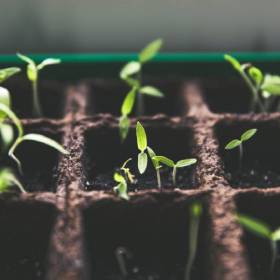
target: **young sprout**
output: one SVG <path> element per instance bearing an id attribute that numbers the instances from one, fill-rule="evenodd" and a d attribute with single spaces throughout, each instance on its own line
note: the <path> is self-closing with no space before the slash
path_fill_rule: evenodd
<path id="1" fill-rule="evenodd" d="M 159 163 L 159 161 L 155 158 L 156 156 L 155 152 L 148 146 L 147 149 L 148 154 L 152 162 L 154 168 L 155 168 L 157 180 L 159 190 L 160 188 L 160 191 L 162 187 L 161 184 L 160 170 L 161 166 Z"/>
<path id="2" fill-rule="evenodd" d="M 193 158 L 180 160 L 175 163 L 174 161 L 164 156 L 155 156 L 153 159 L 172 168 L 173 168 L 172 176 L 172 180 L 175 187 L 176 185 L 176 179 L 177 169 L 180 168 L 186 167 L 195 164 L 197 161 L 197 159 Z"/>
<path id="3" fill-rule="evenodd" d="M 137 145 L 140 152 L 139 151 L 138 158 L 138 169 L 141 175 L 142 174 L 146 171 L 148 159 L 146 151 L 147 149 L 147 138 L 146 133 L 144 128 L 138 120 L 136 127 L 136 131 Z"/>
<path id="4" fill-rule="evenodd" d="M 184 280 L 190 280 L 191 278 L 191 271 L 195 258 L 197 249 L 198 237 L 200 218 L 202 214 L 202 207 L 201 203 L 197 202 L 193 202 L 190 208 L 190 218 L 189 239 L 189 253 L 187 262 L 185 270 L 185 275 Z"/>
<path id="5" fill-rule="evenodd" d="M 234 139 L 229 142 L 225 147 L 225 150 L 231 150 L 237 147 L 239 148 L 239 164 L 240 170 L 242 167 L 243 149 L 243 142 L 245 142 L 252 138 L 256 133 L 257 131 L 257 129 L 253 128 L 255 129 L 250 129 L 246 131 L 241 135 L 240 139 Z"/>
<path id="6" fill-rule="evenodd" d="M 280 76 L 271 75 L 267 74 L 264 75 L 260 69 L 254 66 L 249 63 L 241 64 L 233 57 L 227 54 L 223 56 L 241 76 L 249 88 L 252 94 L 252 101 L 250 107 L 250 111 L 258 111 L 258 108 L 262 112 L 270 111 L 269 110 L 272 102 L 268 101 L 274 96 L 280 96 Z"/>
<path id="7" fill-rule="evenodd" d="M 116 172 L 114 175 L 114 180 L 118 183 L 113 189 L 118 195 L 121 198 L 125 200 L 129 200 L 129 197 L 127 193 L 127 183 L 125 177 L 120 174 L 121 173 Z"/>
<path id="8" fill-rule="evenodd" d="M 21 70 L 20 68 L 16 67 L 10 67 L 8 68 L 0 69 L 0 83 L 2 83 L 6 81 L 7 79 L 16 74 L 20 72 Z"/>
<path id="9" fill-rule="evenodd" d="M 38 85 L 39 72 L 45 67 L 51 65 L 58 64 L 62 61 L 60 59 L 50 58 L 43 60 L 40 64 L 36 65 L 34 61 L 30 58 L 26 56 L 19 53 L 18 52 L 18 57 L 22 60 L 27 63 L 27 76 L 30 81 L 32 85 L 33 97 L 33 112 L 34 116 L 38 117 L 42 117 L 43 114 L 39 98 Z"/>
<path id="10" fill-rule="evenodd" d="M 135 176 L 133 175 L 128 167 L 126 167 L 127 163 L 131 161 L 132 159 L 133 158 L 129 158 L 129 159 L 125 161 L 120 169 L 124 172 L 125 177 L 127 181 L 127 182 L 131 183 L 131 184 L 135 182 Z"/>
<path id="11" fill-rule="evenodd" d="M 148 95 L 154 97 L 160 98 L 164 96 L 162 92 L 158 89 L 152 86 L 148 85 L 142 86 L 142 71 L 143 65 L 154 58 L 159 51 L 162 46 L 163 42 L 160 38 L 150 43 L 139 53 L 137 61 L 132 61 L 126 64 L 122 69 L 120 73 L 120 78 L 126 82 L 131 88 L 125 98 L 122 104 L 121 109 L 121 116 L 119 120 L 120 134 L 122 140 L 125 140 L 129 130 L 130 122 L 128 117 L 132 112 L 137 96 L 137 116 L 143 115 L 144 109 L 143 95 Z"/>
<path id="12" fill-rule="evenodd" d="M 10 188 L 14 186 L 18 187 L 21 192 L 24 193 L 26 192 L 24 188 L 20 182 L 18 180 L 10 168 L 5 168 L 0 170 L 0 193 L 5 192 L 7 192 Z"/>
<path id="13" fill-rule="evenodd" d="M 272 254 L 271 264 L 270 269 L 271 274 L 273 275 L 274 268 L 277 256 L 277 243 L 280 239 L 280 228 L 279 226 L 276 230 L 272 231 L 271 228 L 262 221 L 259 220 L 242 214 L 238 214 L 237 217 L 239 223 L 246 229 L 252 233 L 262 238 L 264 238 L 271 242 L 270 243 Z"/>

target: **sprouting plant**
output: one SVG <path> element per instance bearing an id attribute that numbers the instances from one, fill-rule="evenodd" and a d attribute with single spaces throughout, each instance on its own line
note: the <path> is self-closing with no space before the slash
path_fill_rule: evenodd
<path id="1" fill-rule="evenodd" d="M 126 82 L 131 88 L 125 98 L 122 104 L 121 109 L 121 116 L 119 120 L 120 134 L 122 140 L 124 140 L 128 133 L 130 125 L 129 115 L 130 115 L 133 109 L 135 102 L 136 97 L 137 99 L 137 116 L 143 115 L 144 109 L 143 95 L 147 95 L 158 98 L 163 97 L 163 93 L 158 89 L 152 86 L 148 85 L 142 86 L 142 71 L 143 65 L 154 58 L 159 51 L 162 46 L 163 42 L 161 39 L 157 39 L 148 44 L 143 50 L 139 53 L 137 61 L 131 61 L 126 64 L 122 69 L 120 73 L 120 78 Z"/>
<path id="2" fill-rule="evenodd" d="M 16 177 L 12 170 L 8 168 L 4 168 L 0 170 L 0 193 L 8 191 L 11 187 L 16 186 L 18 187 L 20 191 L 24 193 L 26 192 L 24 188 L 20 182 Z"/>
<path id="3" fill-rule="evenodd" d="M 155 156 L 153 159 L 172 168 L 173 168 L 172 177 L 173 183 L 175 187 L 176 183 L 176 179 L 177 169 L 180 168 L 186 167 L 195 164 L 197 161 L 197 159 L 193 158 L 180 160 L 175 163 L 174 161 L 164 156 Z"/>
<path id="4" fill-rule="evenodd" d="M 138 120 L 136 127 L 136 131 L 137 145 L 140 152 L 138 154 L 138 169 L 141 175 L 142 174 L 146 171 L 148 159 L 146 151 L 147 149 L 147 138 L 146 133 L 144 128 Z"/>
<path id="5" fill-rule="evenodd" d="M 154 168 L 156 172 L 157 181 L 158 185 L 158 187 L 161 191 L 162 186 L 161 185 L 161 183 L 160 171 L 161 165 L 159 163 L 159 161 L 155 158 L 156 156 L 155 151 L 154 153 L 153 149 L 148 146 L 147 149 L 148 154 L 152 162 Z"/>
<path id="6" fill-rule="evenodd" d="M 273 100 L 272 96 L 280 96 L 280 76 L 271 75 L 267 74 L 264 75 L 260 69 L 256 67 L 249 63 L 241 64 L 233 57 L 227 54 L 224 57 L 233 67 L 241 76 L 249 88 L 252 94 L 252 101 L 249 110 L 254 112 L 260 110 L 258 111 L 264 112 L 269 111 Z"/>
<path id="7" fill-rule="evenodd" d="M 33 97 L 33 113 L 36 117 L 40 117 L 43 115 L 41 105 L 39 98 L 38 85 L 39 72 L 44 68 L 47 66 L 57 64 L 61 62 L 61 60 L 59 59 L 52 58 L 48 58 L 42 61 L 40 64 L 36 65 L 34 61 L 30 58 L 24 55 L 17 53 L 18 57 L 22 60 L 27 63 L 27 76 L 30 81 L 32 85 Z"/>
<path id="8" fill-rule="evenodd" d="M 115 172 L 114 177 L 114 179 L 118 184 L 113 188 L 116 193 L 117 193 L 119 197 L 125 200 L 129 200 L 129 197 L 127 193 L 127 183 L 125 177 L 120 174 L 121 173 Z"/>
<path id="9" fill-rule="evenodd" d="M 229 142 L 225 147 L 225 150 L 231 150 L 237 147 L 239 148 L 239 164 L 240 170 L 242 166 L 243 150 L 243 143 L 247 141 L 253 137 L 256 133 L 257 131 L 258 130 L 254 128 L 246 131 L 241 135 L 240 139 L 234 139 Z"/>
<path id="10" fill-rule="evenodd" d="M 7 79 L 21 71 L 21 69 L 17 67 L 10 67 L 8 68 L 0 69 L 0 83 L 2 83 L 6 81 Z"/>
<path id="11" fill-rule="evenodd" d="M 270 268 L 271 274 L 272 276 L 273 274 L 275 263 L 277 256 L 277 243 L 280 239 L 280 227 L 273 231 L 266 223 L 255 218 L 253 218 L 243 214 L 238 214 L 237 217 L 239 223 L 246 229 L 252 233 L 262 238 L 264 238 L 270 241 L 271 248 L 272 254 L 271 264 Z"/>
<path id="12" fill-rule="evenodd" d="M 190 207 L 190 216 L 189 237 L 189 251 L 188 258 L 185 269 L 185 275 L 184 280 L 190 280 L 191 278 L 191 270 L 196 256 L 198 239 L 199 226 L 200 222 L 200 218 L 202 214 L 202 207 L 201 203 L 197 202 L 193 202 Z"/>
<path id="13" fill-rule="evenodd" d="M 64 149 L 60 144 L 46 136 L 34 133 L 26 134 L 24 134 L 24 130 L 22 125 L 20 121 L 16 115 L 8 106 L 3 103 L 0 103 L 0 112 L 4 113 L 6 117 L 12 120 L 12 121 L 15 125 L 18 134 L 16 139 L 10 148 L 8 153 L 11 158 L 16 162 L 20 172 L 22 173 L 22 168 L 20 160 L 15 156 L 15 151 L 16 149 L 22 142 L 27 141 L 33 141 L 42 143 L 51 147 L 55 149 L 63 154 L 69 154 L 69 152 Z"/>

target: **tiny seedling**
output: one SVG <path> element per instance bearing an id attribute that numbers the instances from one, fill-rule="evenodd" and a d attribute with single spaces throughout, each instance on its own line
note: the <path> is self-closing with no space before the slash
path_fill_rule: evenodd
<path id="1" fill-rule="evenodd" d="M 129 158 L 129 159 L 125 161 L 120 169 L 124 174 L 126 181 L 132 184 L 135 182 L 135 177 L 132 173 L 128 167 L 126 167 L 128 163 L 129 162 L 133 159 L 131 158 Z"/>
<path id="2" fill-rule="evenodd" d="M 240 139 L 234 139 L 229 142 L 225 147 L 225 150 L 231 150 L 238 147 L 239 149 L 239 164 L 240 170 L 242 167 L 243 149 L 243 143 L 247 141 L 253 137 L 256 134 L 257 130 L 257 129 L 253 128 L 255 129 L 250 129 L 246 131 L 241 135 Z"/>
<path id="3" fill-rule="evenodd" d="M 202 207 L 201 203 L 197 202 L 194 202 L 190 207 L 190 217 L 189 238 L 189 251 L 188 258 L 185 269 L 185 275 L 184 280 L 190 280 L 191 278 L 191 271 L 197 252 L 198 234 L 199 230 L 200 218 L 202 214 Z"/>
<path id="4" fill-rule="evenodd" d="M 161 187 L 161 182 L 160 171 L 161 165 L 160 165 L 158 160 L 156 159 L 156 155 L 152 148 L 151 148 L 148 146 L 147 148 L 148 154 L 152 162 L 154 168 L 156 172 L 157 181 L 158 185 L 158 187 L 161 191 L 162 185 Z"/>
<path id="5" fill-rule="evenodd" d="M 0 193 L 9 191 L 10 188 L 14 186 L 18 187 L 21 192 L 24 193 L 26 192 L 24 188 L 20 182 L 16 177 L 12 170 L 8 168 L 4 168 L 0 170 Z"/>
<path id="6" fill-rule="evenodd" d="M 127 183 L 125 177 L 120 174 L 121 173 L 115 172 L 114 177 L 115 182 L 119 183 L 112 189 L 118 194 L 118 196 L 121 198 L 125 200 L 129 200 L 129 197 L 127 193 Z"/>
<path id="7" fill-rule="evenodd" d="M 246 229 L 250 232 L 262 238 L 266 239 L 270 242 L 272 254 L 270 270 L 272 276 L 273 274 L 276 260 L 277 256 L 277 243 L 280 239 L 280 227 L 273 231 L 271 229 L 266 223 L 255 218 L 253 218 L 243 214 L 238 214 L 237 217 L 239 223 Z"/>
<path id="8" fill-rule="evenodd" d="M 178 168 L 182 168 L 195 164 L 197 161 L 197 159 L 193 158 L 180 160 L 175 163 L 174 161 L 164 156 L 154 156 L 153 159 L 169 167 L 173 168 L 172 176 L 172 180 L 175 187 L 176 185 L 176 178 L 177 170 Z"/>
<path id="9" fill-rule="evenodd" d="M 60 59 L 50 58 L 43 60 L 40 64 L 36 65 L 34 61 L 30 58 L 24 55 L 17 53 L 18 57 L 22 60 L 27 63 L 27 76 L 30 81 L 32 85 L 33 97 L 33 112 L 34 116 L 38 117 L 42 117 L 43 115 L 39 96 L 38 87 L 39 72 L 45 67 L 51 65 L 58 64 L 62 61 Z"/>
<path id="10" fill-rule="evenodd" d="M 258 111 L 264 112 L 269 111 L 274 100 L 274 96 L 280 96 L 280 76 L 265 74 L 258 68 L 254 66 L 249 63 L 241 64 L 233 57 L 227 54 L 223 56 L 241 76 L 249 88 L 252 94 L 252 99 L 249 110 L 253 112 Z"/>
<path id="11" fill-rule="evenodd" d="M 131 61 L 125 65 L 122 69 L 120 73 L 120 78 L 126 82 L 130 87 L 130 89 L 125 98 L 122 104 L 121 109 L 121 116 L 119 120 L 120 134 L 121 139 L 125 140 L 129 130 L 130 125 L 130 121 L 128 117 L 131 113 L 133 109 L 136 98 L 137 100 L 137 116 L 143 115 L 144 109 L 143 95 L 146 95 L 154 97 L 160 98 L 164 96 L 162 92 L 158 89 L 152 86 L 147 85 L 143 86 L 142 83 L 142 71 L 143 65 L 154 58 L 159 51 L 162 46 L 163 42 L 160 38 L 150 43 L 139 53 L 137 61 Z"/>
<path id="12" fill-rule="evenodd" d="M 144 128 L 138 120 L 136 127 L 136 131 L 137 145 L 140 152 L 138 154 L 138 169 L 141 175 L 142 174 L 145 172 L 145 171 L 147 167 L 148 159 L 146 151 L 147 151 L 147 138 L 146 133 Z"/>

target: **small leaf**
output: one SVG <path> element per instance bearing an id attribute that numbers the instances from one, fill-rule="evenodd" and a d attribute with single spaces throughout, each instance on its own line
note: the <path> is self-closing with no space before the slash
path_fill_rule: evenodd
<path id="1" fill-rule="evenodd" d="M 25 55 L 18 53 L 17 54 L 17 55 L 20 59 L 24 61 L 28 64 L 31 64 L 36 65 L 34 61 L 32 59 Z"/>
<path id="2" fill-rule="evenodd" d="M 280 239 L 280 228 L 276 229 L 273 233 L 272 231 L 271 238 L 274 242 L 275 241 L 279 241 Z"/>
<path id="3" fill-rule="evenodd" d="M 142 63 L 144 63 L 151 60 L 151 59 L 155 57 L 155 56 L 159 51 L 161 48 L 163 44 L 163 40 L 161 39 L 156 39 L 150 43 L 140 52 L 139 57 L 139 61 Z"/>
<path id="4" fill-rule="evenodd" d="M 261 237 L 270 239 L 271 237 L 271 229 L 264 223 L 263 222 L 245 215 L 238 214 L 237 218 L 240 224 L 249 231 Z"/>
<path id="5" fill-rule="evenodd" d="M 241 65 L 234 57 L 227 54 L 225 54 L 224 57 L 224 59 L 230 63 L 233 67 L 234 68 L 238 71 L 240 71 L 238 72 L 242 71 L 241 69 Z"/>
<path id="6" fill-rule="evenodd" d="M 271 95 L 268 91 L 264 91 L 263 89 L 262 93 L 262 97 L 266 99 L 270 98 L 271 96 Z"/>
<path id="7" fill-rule="evenodd" d="M 136 94 L 137 88 L 132 88 L 128 94 L 126 96 L 124 100 L 122 105 L 121 110 L 122 115 L 129 115 L 131 112 L 133 108 L 135 101 Z"/>
<path id="8" fill-rule="evenodd" d="M 189 158 L 191 159 L 186 159 L 180 160 L 176 163 L 176 167 L 179 168 L 185 167 L 195 164 L 197 161 L 197 159 L 193 158 Z"/>
<path id="9" fill-rule="evenodd" d="M 0 87 L 0 103 L 1 103 L 5 105 L 9 108 L 11 107 L 11 100 L 9 91 L 5 88 L 4 87 Z M 7 115 L 3 112 L 0 112 L 0 122 L 4 120 L 6 116 Z"/>
<path id="10" fill-rule="evenodd" d="M 142 95 L 143 94 L 155 97 L 164 97 L 164 95 L 161 91 L 154 87 L 150 86 L 143 86 L 145 87 L 141 87 L 139 91 Z"/>
<path id="11" fill-rule="evenodd" d="M 152 158 L 155 160 L 156 160 L 161 163 L 173 168 L 175 165 L 174 161 L 164 156 L 156 156 Z"/>
<path id="12" fill-rule="evenodd" d="M 53 148 L 61 153 L 66 155 L 70 153 L 66 150 L 58 143 L 52 139 L 43 135 L 32 133 L 31 134 L 27 134 L 25 135 L 21 138 L 21 142 L 26 141 L 33 141 L 38 142 L 44 144 Z"/>
<path id="13" fill-rule="evenodd" d="M 58 64 L 62 62 L 61 61 L 60 59 L 51 58 L 47 58 L 38 65 L 37 68 L 39 70 L 43 69 L 45 66 Z"/>
<path id="14" fill-rule="evenodd" d="M 260 86 L 263 80 L 263 75 L 261 71 L 261 70 L 256 67 L 250 67 L 248 71 L 248 72 L 250 76 L 254 81 L 256 85 Z"/>
<path id="15" fill-rule="evenodd" d="M 119 183 L 125 183 L 126 182 L 124 177 L 120 174 L 116 172 L 115 174 L 114 172 L 114 180 Z"/>
<path id="16" fill-rule="evenodd" d="M 142 153 L 147 147 L 147 140 L 146 133 L 144 128 L 138 120 L 136 127 L 136 132 L 137 144 L 138 148 Z"/>
<path id="17" fill-rule="evenodd" d="M 147 149 L 148 154 L 150 158 L 152 161 L 152 163 L 155 169 L 161 168 L 160 167 L 160 165 L 158 160 L 154 159 L 154 158 L 156 155 L 154 151 L 148 146 Z"/>
<path id="18" fill-rule="evenodd" d="M 256 134 L 257 130 L 258 129 L 250 129 L 248 130 L 241 135 L 241 141 L 243 142 L 248 140 L 254 136 Z"/>
<path id="19" fill-rule="evenodd" d="M 280 76 L 272 75 L 266 74 L 268 75 L 265 75 L 263 83 L 261 87 L 262 90 L 265 91 L 266 91 L 273 95 L 280 95 Z"/>
<path id="20" fill-rule="evenodd" d="M 148 162 L 147 154 L 144 152 L 142 152 L 138 154 L 138 169 L 141 175 L 142 174 L 145 172 L 145 171 L 147 167 L 147 160 Z"/>
<path id="21" fill-rule="evenodd" d="M 119 197 L 125 200 L 129 200 L 130 199 L 127 193 L 127 184 L 125 183 L 119 183 L 115 188 L 114 186 L 114 191 L 117 192 Z"/>
<path id="22" fill-rule="evenodd" d="M 197 202 L 193 202 L 195 203 L 192 203 L 191 208 L 191 212 L 192 216 L 196 217 L 197 218 L 201 216 L 203 208 L 202 210 L 202 206 L 201 203 Z"/>
<path id="23" fill-rule="evenodd" d="M 7 169 L 9 168 L 5 168 L 0 171 L 0 192 L 4 192 L 8 191 L 10 187 L 15 186 L 17 186 L 20 190 L 20 191 L 24 193 L 26 192 L 23 187 L 21 183 L 18 180 L 12 171 L 13 170 Z"/>
<path id="24" fill-rule="evenodd" d="M 10 68 L 0 69 L 0 83 L 2 83 L 12 76 L 21 71 L 21 69 L 17 67 L 8 67 Z"/>
<path id="25" fill-rule="evenodd" d="M 14 132 L 13 128 L 10 124 L 2 123 L 0 125 L 0 132 L 4 148 L 3 146 L 4 151 L 5 150 L 9 148 L 12 143 L 14 139 Z"/>
<path id="26" fill-rule="evenodd" d="M 123 116 L 121 116 L 119 120 L 119 127 L 120 137 L 123 142 L 126 138 L 128 134 L 130 126 L 130 122 L 129 118 L 125 115 Z"/>
<path id="27" fill-rule="evenodd" d="M 120 73 L 120 75 L 121 79 L 125 80 L 132 75 L 136 74 L 137 73 L 141 70 L 141 64 L 139 62 L 135 61 L 130 61 L 132 62 L 127 63 L 122 69 Z"/>
<path id="28" fill-rule="evenodd" d="M 225 147 L 226 150 L 230 150 L 235 148 L 241 144 L 243 142 L 239 141 L 241 140 L 235 139 L 231 141 L 230 141 Z"/>

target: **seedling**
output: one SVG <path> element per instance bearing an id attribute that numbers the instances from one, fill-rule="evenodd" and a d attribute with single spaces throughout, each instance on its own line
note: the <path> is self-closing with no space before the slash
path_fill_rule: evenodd
<path id="1" fill-rule="evenodd" d="M 252 94 L 252 101 L 249 110 L 254 112 L 257 111 L 265 112 L 270 110 L 272 104 L 271 99 L 273 102 L 273 96 L 280 96 L 280 76 L 271 75 L 267 74 L 263 74 L 261 70 L 249 63 L 241 64 L 233 57 L 227 54 L 224 57 L 241 76 L 249 88 Z"/>
<path id="2" fill-rule="evenodd" d="M 20 72 L 21 70 L 20 68 L 16 67 L 10 67 L 8 68 L 0 69 L 0 83 L 2 83 L 6 81 L 7 79 L 16 74 Z"/>
<path id="3" fill-rule="evenodd" d="M 250 129 L 246 131 L 241 135 L 240 139 L 234 139 L 229 142 L 225 147 L 225 150 L 231 150 L 238 147 L 239 149 L 239 164 L 240 170 L 242 167 L 243 149 L 243 143 L 247 141 L 253 137 L 256 134 L 257 130 L 257 129 L 253 128 L 255 129 Z"/>
<path id="4" fill-rule="evenodd" d="M 154 168 L 156 172 L 157 181 L 158 185 L 158 187 L 161 191 L 162 186 L 161 185 L 161 183 L 160 171 L 161 165 L 158 163 L 160 162 L 156 159 L 156 155 L 155 152 L 151 149 L 153 148 L 147 147 L 147 151 L 150 158 L 152 162 Z"/>
<path id="5" fill-rule="evenodd" d="M 164 96 L 162 92 L 158 89 L 152 86 L 142 86 L 142 71 L 143 65 L 154 58 L 159 51 L 162 46 L 163 42 L 160 38 L 148 44 L 139 54 L 137 61 L 131 61 L 125 65 L 122 69 L 120 73 L 120 78 L 126 82 L 131 88 L 125 98 L 122 104 L 121 109 L 121 116 L 119 122 L 121 140 L 125 140 L 129 130 L 130 125 L 130 121 L 128 117 L 132 112 L 137 96 L 137 116 L 143 115 L 144 109 L 143 95 L 146 95 L 154 97 L 160 98 Z"/>
<path id="6" fill-rule="evenodd" d="M 24 193 L 26 192 L 24 188 L 20 182 L 16 177 L 12 170 L 8 168 L 4 168 L 0 170 L 0 193 L 5 192 L 7 192 L 10 188 L 14 186 L 18 187 L 21 192 Z"/>
<path id="7" fill-rule="evenodd" d="M 136 127 L 136 131 L 137 145 L 140 152 L 138 154 L 138 169 L 141 175 L 142 174 L 146 171 L 148 159 L 147 155 L 146 150 L 147 152 L 147 138 L 146 133 L 144 128 L 138 120 Z"/>
<path id="8" fill-rule="evenodd" d="M 129 158 L 129 159 L 125 161 L 121 168 L 120 168 L 123 172 L 125 176 L 126 181 L 132 184 L 133 183 L 135 182 L 135 177 L 127 166 L 126 168 L 126 166 L 128 163 L 129 162 L 133 159 L 131 158 Z"/>
<path id="9" fill-rule="evenodd" d="M 180 160 L 175 163 L 174 161 L 164 156 L 155 156 L 153 159 L 169 167 L 173 168 L 172 176 L 172 180 L 175 187 L 176 185 L 176 178 L 177 170 L 178 168 L 182 168 L 195 164 L 197 161 L 197 159 L 193 158 Z"/>
<path id="10" fill-rule="evenodd" d="M 237 217 L 239 223 L 246 229 L 250 232 L 262 238 L 266 239 L 270 242 L 272 254 L 270 270 L 272 276 L 273 275 L 274 269 L 275 264 L 277 256 L 277 243 L 280 239 L 280 227 L 273 231 L 271 229 L 267 224 L 262 221 L 259 220 L 242 214 L 238 214 Z"/>
<path id="11" fill-rule="evenodd" d="M 120 174 L 121 173 L 116 172 L 114 175 L 114 180 L 118 183 L 113 189 L 118 195 L 121 198 L 125 200 L 129 200 L 129 197 L 127 193 L 127 183 L 125 177 Z"/>
<path id="12" fill-rule="evenodd" d="M 43 115 L 41 105 L 39 98 L 38 85 L 39 72 L 44 68 L 47 66 L 57 64 L 61 62 L 61 60 L 59 59 L 52 58 L 48 58 L 42 61 L 40 64 L 36 65 L 34 61 L 30 58 L 24 55 L 17 53 L 18 57 L 22 60 L 27 63 L 27 76 L 30 81 L 32 85 L 33 97 L 33 112 L 34 116 L 38 117 L 42 117 Z"/>
<path id="13" fill-rule="evenodd" d="M 197 202 L 193 202 L 190 208 L 190 218 L 189 239 L 189 253 L 187 262 L 185 270 L 185 280 L 190 280 L 191 278 L 191 271 L 196 255 L 197 251 L 198 235 L 199 230 L 200 218 L 202 214 L 202 207 L 201 203 Z"/>

